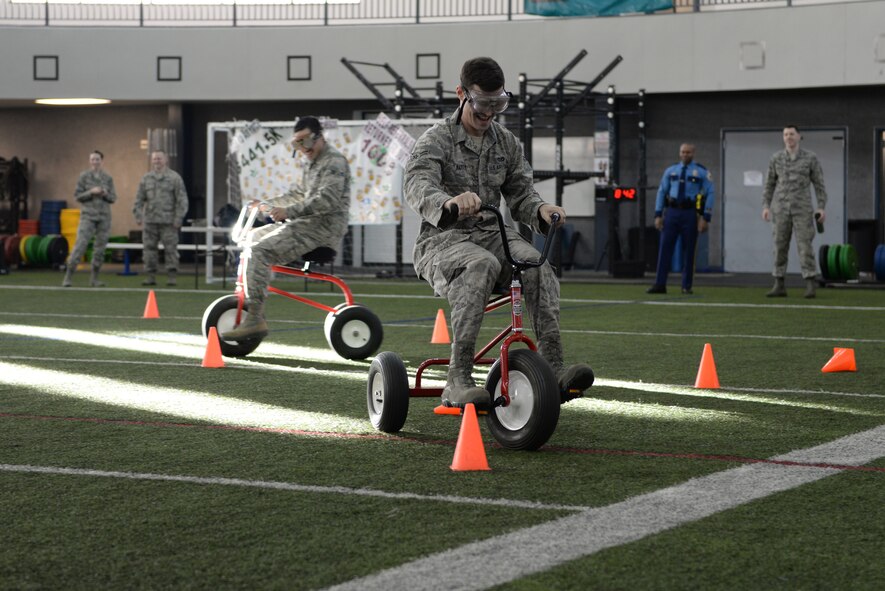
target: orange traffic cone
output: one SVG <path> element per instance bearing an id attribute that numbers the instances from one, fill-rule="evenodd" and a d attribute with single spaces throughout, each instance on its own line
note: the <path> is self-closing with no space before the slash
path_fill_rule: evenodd
<path id="1" fill-rule="evenodd" d="M 695 388 L 712 389 L 718 389 L 720 387 L 711 346 L 708 342 L 704 348 L 701 361 L 695 383 Z"/>
<path id="2" fill-rule="evenodd" d="M 154 290 L 150 290 L 149 292 L 144 311 L 143 318 L 148 319 L 154 319 L 160 317 L 158 309 L 155 295 Z"/>
<path id="3" fill-rule="evenodd" d="M 462 422 L 451 467 L 452 471 L 486 471 L 490 470 L 487 460 L 481 436 L 475 409 L 473 403 L 468 403 L 464 410 Z"/>
<path id="4" fill-rule="evenodd" d="M 451 343 L 443 309 L 439 309 L 437 315 L 431 341 L 431 344 L 446 344 Z"/>
<path id="5" fill-rule="evenodd" d="M 830 360 L 824 366 L 821 371 L 825 373 L 850 371 L 855 373 L 857 370 L 854 349 L 850 348 L 834 348 L 834 354 Z"/>
<path id="6" fill-rule="evenodd" d="M 207 344 L 202 363 L 202 367 L 215 368 L 220 368 L 225 366 L 222 358 L 219 339 L 216 327 L 212 326 L 209 330 Z"/>

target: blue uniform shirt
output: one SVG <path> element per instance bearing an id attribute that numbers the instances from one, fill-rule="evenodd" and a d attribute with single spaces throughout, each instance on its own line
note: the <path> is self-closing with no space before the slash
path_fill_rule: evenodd
<path id="1" fill-rule="evenodd" d="M 684 165 L 680 162 L 669 167 L 664 171 L 657 194 L 655 208 L 655 217 L 662 216 L 664 207 L 668 204 L 669 199 L 680 200 L 680 186 L 683 182 L 681 178 L 683 166 L 686 166 L 684 185 L 684 199 L 694 203 L 694 208 L 701 212 L 704 218 L 708 223 L 711 219 L 714 200 L 714 189 L 711 173 L 703 166 L 692 161 L 688 165 Z"/>

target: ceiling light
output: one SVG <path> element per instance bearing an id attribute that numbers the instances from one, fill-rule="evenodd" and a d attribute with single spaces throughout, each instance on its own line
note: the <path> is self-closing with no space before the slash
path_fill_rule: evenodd
<path id="1" fill-rule="evenodd" d="M 42 99 L 36 99 L 35 103 L 44 105 L 67 106 L 96 105 L 108 104 L 112 101 L 108 99 L 94 98 L 46 98 Z"/>

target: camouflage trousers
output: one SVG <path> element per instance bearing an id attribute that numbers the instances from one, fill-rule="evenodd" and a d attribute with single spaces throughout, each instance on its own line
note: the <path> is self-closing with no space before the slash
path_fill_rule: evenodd
<path id="1" fill-rule="evenodd" d="M 431 262 L 426 273 L 422 273 L 438 295 L 446 298 L 450 304 L 453 339 L 449 379 L 469 374 L 472 369 L 476 341 L 483 319 L 485 306 L 496 287 L 509 288 L 512 271 L 504 256 L 499 231 L 474 230 L 469 241 L 456 243 L 441 250 Z M 563 355 L 559 327 L 559 283 L 550 264 L 546 262 L 542 267 L 525 270 L 522 275 L 523 299 L 541 354 L 557 373 L 563 365 Z M 516 232 L 511 232 L 507 238 L 511 252 L 515 259 L 537 260 L 541 255 Z"/>
<path id="2" fill-rule="evenodd" d="M 250 304 L 259 304 L 264 302 L 267 288 L 270 282 L 272 265 L 282 265 L 295 260 L 324 244 L 314 224 L 293 220 L 288 222 L 267 225 L 251 231 L 248 238 L 249 242 L 243 251 L 242 258 L 245 296 Z"/>
<path id="3" fill-rule="evenodd" d="M 816 274 L 815 258 L 812 243 L 815 233 L 812 211 L 792 212 L 788 210 L 772 210 L 772 224 L 774 243 L 774 264 L 773 277 L 784 277 L 786 273 L 791 236 L 795 231 L 796 243 L 800 260 L 802 278 L 814 278 Z"/>
<path id="4" fill-rule="evenodd" d="M 76 241 L 68 260 L 68 265 L 76 266 L 81 260 L 88 248 L 89 241 L 94 238 L 93 244 L 92 267 L 97 269 L 101 267 L 104 260 L 105 249 L 109 239 L 111 221 L 109 217 L 96 220 L 87 218 L 81 216 L 78 228 Z"/>
<path id="5" fill-rule="evenodd" d="M 178 251 L 179 233 L 171 224 L 145 223 L 143 230 L 143 244 L 144 270 L 146 274 L 152 275 L 157 273 L 159 257 L 158 245 L 162 241 L 164 248 L 165 271 L 170 272 L 177 272 L 179 265 L 179 255 Z"/>

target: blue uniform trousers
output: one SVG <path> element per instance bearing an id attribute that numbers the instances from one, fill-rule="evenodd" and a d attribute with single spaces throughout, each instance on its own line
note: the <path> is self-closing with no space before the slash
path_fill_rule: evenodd
<path id="1" fill-rule="evenodd" d="M 682 271 L 682 289 L 691 289 L 693 281 L 695 251 L 698 235 L 698 215 L 695 209 L 679 209 L 671 207 L 667 209 L 660 241 L 659 255 L 656 274 L 655 285 L 665 286 L 677 240 L 681 235 L 682 243 L 683 262 Z"/>

